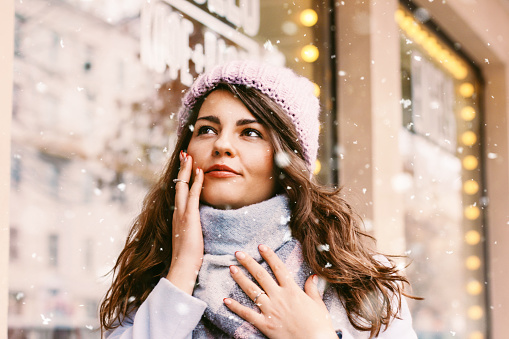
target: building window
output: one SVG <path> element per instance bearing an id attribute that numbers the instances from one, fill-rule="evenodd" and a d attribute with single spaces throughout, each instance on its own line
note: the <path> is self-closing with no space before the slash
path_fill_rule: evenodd
<path id="1" fill-rule="evenodd" d="M 50 266 L 58 267 L 59 244 L 59 235 L 57 234 L 51 234 L 49 235 L 48 236 L 48 254 L 49 262 Z"/>
<path id="2" fill-rule="evenodd" d="M 10 230 L 9 241 L 9 257 L 11 261 L 16 261 L 19 257 L 19 231 L 16 227 L 12 226 L 11 226 Z"/>
<path id="3" fill-rule="evenodd" d="M 16 190 L 19 189 L 20 184 L 22 179 L 22 169 L 21 156 L 18 154 L 14 154 L 11 159 L 11 184 L 12 188 Z"/>
<path id="4" fill-rule="evenodd" d="M 416 330 L 419 337 L 448 337 L 452 333 L 461 338 L 484 338 L 487 332 L 486 281 L 484 251 L 485 201 L 483 197 L 482 144 L 481 140 L 482 110 L 480 102 L 482 88 L 480 74 L 446 37 L 436 35 L 437 29 L 429 29 L 434 25 L 431 21 L 424 25 L 411 12 L 417 8 L 401 6 L 395 17 L 401 30 L 401 54 L 403 127 L 400 147 L 407 177 L 410 184 L 405 198 L 406 233 L 409 255 L 413 262 L 408 271 L 414 294 L 425 296 L 425 301 L 415 303 L 413 310 Z"/>

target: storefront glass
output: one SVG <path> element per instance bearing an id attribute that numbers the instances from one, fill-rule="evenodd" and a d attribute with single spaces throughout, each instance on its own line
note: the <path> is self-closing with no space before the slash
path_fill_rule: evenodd
<path id="1" fill-rule="evenodd" d="M 196 75 L 223 61 L 235 58 L 254 58 L 288 66 L 316 83 L 316 93 L 322 100 L 322 143 L 316 173 L 322 182 L 334 182 L 333 132 L 334 48 L 330 43 L 334 28 L 330 23 L 331 12 L 329 6 L 317 1 L 256 0 L 252 1 L 174 0 L 144 2 L 141 9 L 139 1 L 51 1 L 16 2 L 16 21 L 14 105 L 12 136 L 10 263 L 9 272 L 9 338 L 99 338 L 97 308 L 112 276 L 106 276 L 123 246 L 128 228 L 140 206 L 144 194 L 173 149 L 176 115 L 182 95 Z"/>
<path id="2" fill-rule="evenodd" d="M 423 9 L 413 8 L 413 12 L 402 6 L 397 12 L 395 18 L 401 29 L 401 53 L 403 126 L 400 137 L 400 151 L 403 158 L 407 186 L 405 191 L 406 231 L 408 255 L 413 261 L 407 271 L 412 283 L 414 295 L 426 297 L 424 301 L 411 303 L 415 326 L 419 338 L 458 338 L 481 339 L 487 336 L 486 283 L 484 249 L 485 210 L 486 202 L 483 191 L 482 170 L 482 80 L 468 59 L 458 51 L 459 47 L 439 35 Z"/>

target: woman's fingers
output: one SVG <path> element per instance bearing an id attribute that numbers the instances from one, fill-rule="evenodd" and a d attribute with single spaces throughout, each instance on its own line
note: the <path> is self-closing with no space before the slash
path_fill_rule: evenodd
<path id="1" fill-rule="evenodd" d="M 247 254 L 238 250 L 235 254 L 237 261 L 245 267 L 251 275 L 260 285 L 265 292 L 270 296 L 278 287 L 278 285 L 266 270 L 257 262 L 253 258 Z M 255 287 L 256 285 L 241 272 L 236 275 L 234 274 L 233 276 L 235 280 L 237 275 L 243 277 L 242 281 L 246 281 L 245 285 L 247 288 L 247 281 L 251 282 Z M 244 289 L 242 285 L 237 281 L 246 293 L 253 299 L 253 297 L 248 291 Z"/>
<path id="2" fill-rule="evenodd" d="M 228 298 L 223 299 L 224 303 L 230 310 L 238 315 L 245 320 L 252 324 L 258 328 L 262 328 L 264 324 L 265 320 L 265 316 L 261 313 L 259 313 L 252 309 L 248 307 L 242 305 L 234 299 Z"/>
<path id="3" fill-rule="evenodd" d="M 192 157 L 185 152 L 181 151 L 179 156 L 180 160 L 180 170 L 177 178 L 178 180 L 175 184 L 175 188 L 176 192 L 175 197 L 175 208 L 178 214 L 181 215 L 184 213 L 186 208 L 189 190 L 189 183 L 191 178 L 192 166 Z"/>
<path id="4" fill-rule="evenodd" d="M 287 269 L 285 265 L 274 252 L 273 250 L 266 246 L 262 244 L 263 245 L 259 245 L 259 251 L 262 256 L 269 265 L 277 280 L 280 286 L 283 287 L 287 286 L 290 284 L 295 284 L 294 278 Z"/>
<path id="5" fill-rule="evenodd" d="M 263 302 L 268 300 L 268 296 L 264 294 L 267 293 L 261 288 L 245 275 L 244 276 L 243 272 L 237 267 L 233 265 L 230 268 L 230 272 L 233 278 L 236 282 L 255 304 L 260 307 L 264 306 Z"/>
<path id="6" fill-rule="evenodd" d="M 326 307 L 318 290 L 318 277 L 315 273 L 309 277 L 308 278 L 304 286 L 304 290 L 307 295 L 316 302 L 320 305 L 322 305 L 325 309 Z"/>
<path id="7" fill-rule="evenodd" d="M 193 211 L 191 210 L 199 211 L 199 201 L 202 188 L 204 179 L 204 174 L 203 169 L 197 168 L 195 174 L 193 183 L 189 191 L 188 196 L 187 206 L 186 207 L 186 211 Z"/>

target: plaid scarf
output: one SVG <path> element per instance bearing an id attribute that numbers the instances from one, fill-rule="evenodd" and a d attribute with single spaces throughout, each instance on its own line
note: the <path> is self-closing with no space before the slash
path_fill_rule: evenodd
<path id="1" fill-rule="evenodd" d="M 271 199 L 235 210 L 220 210 L 207 206 L 200 206 L 200 214 L 204 240 L 205 253 L 198 277 L 198 283 L 192 295 L 206 302 L 208 306 L 200 322 L 193 332 L 193 338 L 266 338 L 260 331 L 228 309 L 223 302 L 223 298 L 228 297 L 236 300 L 245 306 L 257 309 L 252 301 L 235 282 L 229 272 L 229 265 L 237 265 L 246 275 L 250 276 L 248 272 L 239 264 L 234 256 L 235 251 L 241 250 L 253 257 L 259 263 L 273 276 L 269 266 L 262 258 L 258 251 L 258 244 L 264 244 L 271 248 L 285 264 L 293 276 L 297 284 L 303 289 L 306 280 L 313 273 L 303 259 L 300 243 L 291 237 L 291 232 L 288 224 L 290 220 L 290 210 L 287 195 L 277 195 Z M 340 325 L 344 328 L 345 319 L 350 326 L 345 312 L 335 292 L 331 288 L 324 293 L 325 288 L 324 284 L 319 284 L 319 291 L 324 297 L 324 301 L 330 312 L 335 311 L 336 316 L 332 315 L 334 325 Z"/>

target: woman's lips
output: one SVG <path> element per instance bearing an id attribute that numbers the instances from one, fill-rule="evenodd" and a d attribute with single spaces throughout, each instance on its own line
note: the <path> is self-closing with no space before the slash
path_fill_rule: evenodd
<path id="1" fill-rule="evenodd" d="M 228 178 L 238 176 L 238 174 L 229 171 L 225 171 L 213 170 L 215 171 L 211 171 L 204 174 L 207 176 L 217 178 Z"/>
<path id="2" fill-rule="evenodd" d="M 208 168 L 205 173 L 206 176 L 217 178 L 228 178 L 238 176 L 239 174 L 229 167 L 225 165 L 220 164 L 216 164 Z"/>

